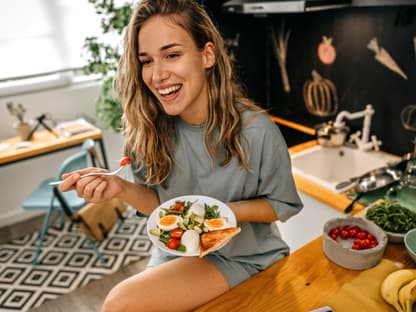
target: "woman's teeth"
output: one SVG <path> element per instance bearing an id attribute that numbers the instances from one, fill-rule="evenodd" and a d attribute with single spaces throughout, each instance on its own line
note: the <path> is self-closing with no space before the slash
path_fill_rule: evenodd
<path id="1" fill-rule="evenodd" d="M 177 86 L 168 87 L 170 88 L 160 89 L 158 90 L 160 94 L 164 96 L 169 95 L 174 92 L 175 92 L 180 89 L 181 86 L 179 85 L 175 85 Z"/>

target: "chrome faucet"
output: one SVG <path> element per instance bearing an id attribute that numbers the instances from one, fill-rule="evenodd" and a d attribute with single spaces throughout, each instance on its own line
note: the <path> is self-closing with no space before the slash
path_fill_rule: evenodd
<path id="1" fill-rule="evenodd" d="M 371 104 L 368 104 L 364 110 L 355 113 L 351 113 L 347 111 L 342 111 L 338 114 L 334 123 L 334 127 L 342 127 L 342 120 L 345 118 L 350 119 L 364 118 L 362 131 L 358 131 L 350 136 L 349 142 L 355 143 L 359 150 L 368 151 L 374 148 L 374 150 L 378 151 L 379 147 L 382 143 L 375 135 L 371 136 L 371 141 L 370 138 L 371 118 L 375 111 L 374 110 Z"/>

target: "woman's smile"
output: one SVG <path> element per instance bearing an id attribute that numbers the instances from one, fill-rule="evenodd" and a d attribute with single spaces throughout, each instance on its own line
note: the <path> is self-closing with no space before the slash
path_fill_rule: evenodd
<path id="1" fill-rule="evenodd" d="M 181 103 L 182 103 L 183 96 L 181 96 L 182 92 L 182 84 L 177 84 L 167 87 L 157 88 L 159 102 L 160 102 L 163 108 L 166 113 L 173 116 L 180 115 L 182 107 Z"/>
<path id="2" fill-rule="evenodd" d="M 171 95 L 178 92 L 182 86 L 179 84 L 171 87 L 169 87 L 159 88 L 158 90 L 160 95 L 164 97 Z"/>

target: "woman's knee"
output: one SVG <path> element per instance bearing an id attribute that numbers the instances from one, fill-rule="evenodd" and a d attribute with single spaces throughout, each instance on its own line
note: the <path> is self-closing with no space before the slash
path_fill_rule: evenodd
<path id="1" fill-rule="evenodd" d="M 131 287 L 129 287 L 129 283 L 127 281 L 123 281 L 111 289 L 104 301 L 101 312 L 121 312 L 140 311 L 140 308 L 138 311 L 138 306 L 146 304 L 145 299 L 140 295 L 140 291 L 138 288 L 133 294 L 131 291 Z"/>
<path id="2" fill-rule="evenodd" d="M 120 290 L 119 284 L 112 289 L 110 291 L 107 295 L 104 301 L 101 312 L 115 312 L 122 311 L 126 308 L 123 307 L 124 302 L 122 299 L 123 295 L 122 294 L 122 290 Z"/>

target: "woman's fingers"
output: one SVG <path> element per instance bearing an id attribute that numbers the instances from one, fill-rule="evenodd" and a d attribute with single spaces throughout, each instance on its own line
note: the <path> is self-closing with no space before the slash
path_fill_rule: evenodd
<path id="1" fill-rule="evenodd" d="M 94 192 L 92 196 L 91 197 L 90 201 L 94 202 L 98 202 L 109 199 L 110 198 L 106 198 L 105 195 L 104 191 L 106 190 L 108 183 L 105 179 L 101 179 L 101 180 L 97 185 L 94 190 Z"/>
<path id="2" fill-rule="evenodd" d="M 77 183 L 76 187 L 77 195 L 82 198 L 88 199 L 93 195 L 94 191 L 94 190 L 100 179 L 99 177 L 95 176 L 90 176 L 92 177 L 87 177 L 80 179 Z"/>
<path id="3" fill-rule="evenodd" d="M 78 182 L 76 188 L 78 196 L 83 198 L 89 202 L 100 202 L 108 199 L 112 196 L 111 192 L 107 192 L 107 188 L 111 182 L 112 177 L 106 177 L 95 176 L 83 178 Z"/>
<path id="4" fill-rule="evenodd" d="M 91 176 L 83 177 L 81 176 L 93 172 L 106 172 L 109 170 L 98 168 L 88 168 L 67 173 L 62 176 L 63 180 L 58 189 L 63 192 L 71 190 L 75 190 L 77 192 L 77 196 L 84 199 L 89 202 L 99 202 L 110 199 L 115 196 L 116 193 L 120 191 L 121 186 L 117 181 L 118 176 Z"/>
<path id="5" fill-rule="evenodd" d="M 77 173 L 81 176 L 92 172 L 108 172 L 108 170 L 107 169 L 91 167 L 87 167 L 89 168 L 86 168 L 70 172 L 66 173 L 62 175 L 62 179 L 66 179 L 69 176 L 75 173 Z"/>
<path id="6" fill-rule="evenodd" d="M 80 176 L 80 174 L 76 172 L 75 173 L 67 174 L 65 174 L 65 178 L 63 175 L 63 180 L 61 184 L 60 182 L 58 189 L 60 190 L 58 191 L 64 192 L 75 189 L 75 187 L 78 180 L 79 182 Z"/>

